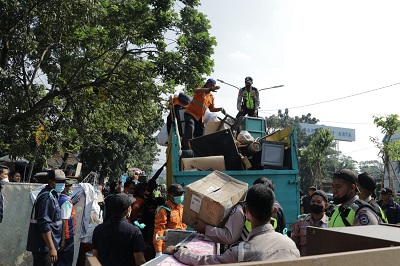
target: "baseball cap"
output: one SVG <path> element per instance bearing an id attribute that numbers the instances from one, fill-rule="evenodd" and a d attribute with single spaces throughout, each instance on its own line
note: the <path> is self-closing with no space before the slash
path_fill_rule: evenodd
<path id="1" fill-rule="evenodd" d="M 67 179 L 64 172 L 62 170 L 58 169 L 54 170 L 47 171 L 47 175 L 49 179 L 59 181 L 66 181 Z"/>
<path id="2" fill-rule="evenodd" d="M 183 193 L 184 191 L 181 185 L 179 184 L 173 184 L 169 186 L 167 191 L 169 195 L 170 194 L 176 194 Z"/>
<path id="3" fill-rule="evenodd" d="M 206 84 L 213 83 L 211 84 L 216 84 L 216 80 L 212 78 L 209 78 L 206 82 Z"/>
<path id="4" fill-rule="evenodd" d="M 393 195 L 393 192 L 391 188 L 385 187 L 387 188 L 383 188 L 380 193 L 380 194 L 389 195 Z"/>
<path id="5" fill-rule="evenodd" d="M 360 186 L 361 187 L 366 189 L 370 191 L 374 191 L 376 187 L 376 183 L 374 177 L 368 173 L 366 172 L 365 172 L 358 175 L 358 183 Z"/>
<path id="6" fill-rule="evenodd" d="M 132 205 L 136 200 L 133 196 L 130 196 L 124 193 L 118 193 L 113 196 L 109 197 L 109 198 L 106 203 L 106 204 L 107 211 L 110 211 L 110 213 L 115 214 L 120 214 L 122 213 Z"/>
<path id="7" fill-rule="evenodd" d="M 326 193 L 322 190 L 317 190 L 313 192 L 311 196 L 311 200 L 313 196 L 318 195 L 324 198 L 325 202 L 328 202 L 328 197 Z"/>
<path id="8" fill-rule="evenodd" d="M 252 77 L 249 77 L 249 76 L 245 78 L 245 82 L 253 82 L 253 81 Z"/>

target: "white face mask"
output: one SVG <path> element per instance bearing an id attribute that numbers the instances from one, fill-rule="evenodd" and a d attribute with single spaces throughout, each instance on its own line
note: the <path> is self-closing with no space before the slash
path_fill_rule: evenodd
<path id="1" fill-rule="evenodd" d="M 7 178 L 3 179 L 0 181 L 1 186 L 2 185 L 6 185 L 5 184 L 9 183 L 9 179 Z"/>

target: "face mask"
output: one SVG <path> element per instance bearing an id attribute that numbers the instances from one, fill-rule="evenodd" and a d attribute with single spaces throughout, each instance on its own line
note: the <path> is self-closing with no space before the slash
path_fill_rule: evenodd
<path id="1" fill-rule="evenodd" d="M 9 183 L 9 179 L 7 178 L 3 179 L 0 181 L 1 186 L 2 185 L 6 185 L 5 184 Z"/>
<path id="2" fill-rule="evenodd" d="M 323 206 L 316 204 L 312 204 L 314 205 L 310 205 L 310 209 L 312 213 L 317 214 L 321 214 L 323 211 Z"/>
<path id="3" fill-rule="evenodd" d="M 173 198 L 173 202 L 176 204 L 182 204 L 184 200 L 184 196 L 183 195 L 181 196 L 175 197 Z"/>
<path id="4" fill-rule="evenodd" d="M 68 189 L 67 194 L 71 196 L 72 194 L 73 196 L 73 190 L 69 190 Z"/>
<path id="5" fill-rule="evenodd" d="M 61 193 L 65 188 L 65 184 L 63 183 L 56 183 L 55 186 L 54 190 L 58 193 Z"/>
<path id="6" fill-rule="evenodd" d="M 335 205 L 336 204 L 340 204 L 344 203 L 348 200 L 349 196 L 348 198 L 348 191 L 345 195 L 339 198 L 335 197 L 333 201 Z"/>

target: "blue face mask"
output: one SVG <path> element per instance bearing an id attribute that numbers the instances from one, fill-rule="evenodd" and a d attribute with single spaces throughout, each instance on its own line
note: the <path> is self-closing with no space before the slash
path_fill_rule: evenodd
<path id="1" fill-rule="evenodd" d="M 61 193 L 65 188 L 65 184 L 63 183 L 55 183 L 55 187 L 54 189 L 57 193 Z"/>
<path id="2" fill-rule="evenodd" d="M 173 198 L 173 202 L 176 204 L 182 204 L 184 201 L 184 196 L 183 195 L 181 196 L 175 197 Z"/>

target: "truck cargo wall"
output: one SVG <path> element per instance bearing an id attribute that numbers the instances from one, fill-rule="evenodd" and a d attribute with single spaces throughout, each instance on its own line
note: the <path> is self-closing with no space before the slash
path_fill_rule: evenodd
<path id="1" fill-rule="evenodd" d="M 3 221 L 0 225 L 0 265 L 3 266 L 13 265 L 20 266 L 27 266 L 33 265 L 33 262 L 31 252 L 26 251 L 27 238 L 30 220 L 30 216 L 33 204 L 30 198 L 30 192 L 41 186 L 43 184 L 11 183 L 4 186 L 2 191 L 4 199 L 4 214 Z M 74 261 L 73 265 L 75 265 L 78 257 L 80 239 L 79 238 L 79 233 L 81 225 L 83 211 L 85 204 L 85 196 L 82 196 L 79 202 L 75 205 L 77 233 L 75 239 L 75 248 Z"/>

